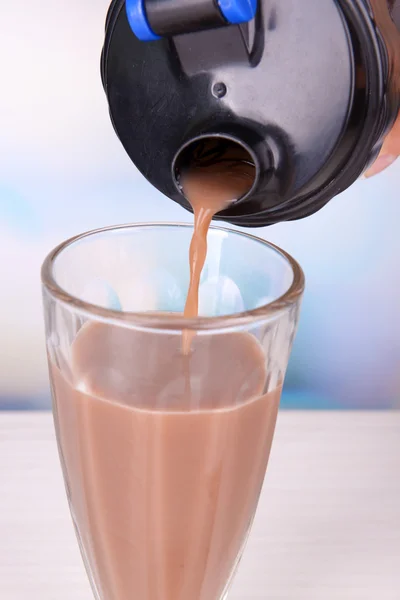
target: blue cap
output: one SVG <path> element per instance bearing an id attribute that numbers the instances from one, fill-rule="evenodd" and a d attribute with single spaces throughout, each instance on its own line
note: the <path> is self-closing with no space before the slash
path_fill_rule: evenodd
<path id="1" fill-rule="evenodd" d="M 251 20 L 255 17 L 257 9 L 257 0 L 218 0 L 218 6 L 225 19 L 232 24 L 238 24 L 247 22 Z"/>
<path id="2" fill-rule="evenodd" d="M 132 30 L 136 37 L 142 41 L 151 41 L 160 39 L 160 37 L 153 32 L 148 21 L 144 4 L 144 0 L 126 0 L 126 10 L 128 21 Z"/>
<path id="3" fill-rule="evenodd" d="M 128 21 L 132 30 L 136 37 L 142 41 L 151 41 L 160 39 L 160 36 L 154 33 L 148 21 L 145 6 L 145 0 L 126 0 L 126 10 Z M 219 8 L 221 13 L 228 23 L 233 24 L 238 24 L 248 22 L 254 18 L 257 10 L 257 0 L 217 0 Z"/>

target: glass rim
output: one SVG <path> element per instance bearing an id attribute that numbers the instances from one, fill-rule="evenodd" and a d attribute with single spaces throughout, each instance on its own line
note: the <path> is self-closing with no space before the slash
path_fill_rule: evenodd
<path id="1" fill-rule="evenodd" d="M 181 331 L 185 330 L 204 331 L 225 329 L 267 321 L 285 311 L 297 303 L 304 290 L 305 280 L 303 271 L 298 262 L 288 253 L 277 246 L 259 237 L 233 229 L 212 225 L 209 230 L 222 232 L 246 238 L 261 244 L 280 255 L 288 264 L 292 270 L 293 280 L 287 290 L 278 298 L 257 308 L 227 315 L 209 317 L 201 316 L 189 319 L 178 313 L 154 312 L 138 312 L 122 311 L 103 307 L 80 299 L 64 290 L 57 282 L 54 275 L 54 264 L 60 254 L 69 247 L 84 239 L 104 233 L 126 229 L 175 228 L 193 229 L 193 225 L 189 223 L 169 222 L 148 222 L 117 225 L 94 229 L 71 237 L 58 245 L 48 254 L 43 263 L 41 270 L 41 280 L 44 287 L 56 300 L 82 313 L 118 324 L 143 329 L 152 330 Z"/>

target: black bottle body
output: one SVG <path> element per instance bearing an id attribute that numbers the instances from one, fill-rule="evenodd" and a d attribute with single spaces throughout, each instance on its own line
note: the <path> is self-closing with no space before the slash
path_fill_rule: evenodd
<path id="1" fill-rule="evenodd" d="M 255 162 L 257 174 L 255 184 L 249 194 L 217 217 L 235 224 L 250 227 L 264 226 L 281 221 L 302 218 L 318 210 L 336 195 L 351 185 L 375 158 L 389 129 L 397 116 L 400 104 L 400 82 L 399 63 L 400 36 L 386 9 L 381 15 L 376 14 L 373 4 L 382 0 L 281 0 L 277 3 L 264 0 L 259 5 L 256 17 L 250 23 L 226 26 L 167 37 L 149 43 L 138 40 L 132 32 L 125 11 L 125 2 L 117 0 L 111 6 L 107 20 L 105 44 L 102 57 L 102 75 L 114 128 L 130 157 L 146 178 L 165 195 L 187 208 L 188 204 L 179 187 L 179 158 L 181 151 L 196 139 L 211 137 L 233 140 L 246 148 Z"/>

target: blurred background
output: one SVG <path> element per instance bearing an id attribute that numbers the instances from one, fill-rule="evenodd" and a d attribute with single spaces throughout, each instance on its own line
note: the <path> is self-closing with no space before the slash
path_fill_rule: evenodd
<path id="1" fill-rule="evenodd" d="M 109 0 L 43 0 L 16 2 L 1 0 L 0 5 L 0 71 L 2 80 L 0 104 L 0 410 L 46 409 L 50 407 L 40 291 L 40 266 L 47 252 L 60 241 L 84 230 L 125 222 L 157 220 L 191 221 L 190 215 L 154 190 L 135 169 L 113 132 L 100 79 L 99 66 L 105 18 Z M 283 247 L 297 258 L 305 270 L 307 285 L 300 326 L 286 382 L 283 404 L 286 408 L 357 409 L 361 408 L 400 409 L 400 252 L 399 219 L 400 164 L 396 164 L 385 173 L 370 181 L 360 181 L 316 215 L 303 221 L 271 227 L 256 233 Z"/>

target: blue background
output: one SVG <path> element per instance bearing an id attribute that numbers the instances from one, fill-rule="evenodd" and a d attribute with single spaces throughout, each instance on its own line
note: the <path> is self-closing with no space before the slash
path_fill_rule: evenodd
<path id="1" fill-rule="evenodd" d="M 124 222 L 158 220 L 190 220 L 190 215 L 155 191 L 137 172 L 124 152 L 112 129 L 99 76 L 99 60 L 108 0 L 23 0 L 0 3 L 0 61 L 2 85 L 0 106 L 0 409 L 49 408 L 49 392 L 45 357 L 39 270 L 44 256 L 59 241 L 83 230 Z M 399 207 L 400 165 L 396 164 L 384 174 L 370 181 L 360 181 L 316 215 L 301 222 L 278 225 L 257 233 L 282 246 L 298 259 L 306 272 L 307 286 L 300 327 L 289 369 L 283 402 L 286 407 L 319 408 L 374 408 L 387 409 L 400 407 L 400 267 Z"/>

